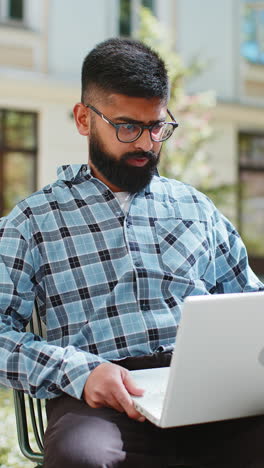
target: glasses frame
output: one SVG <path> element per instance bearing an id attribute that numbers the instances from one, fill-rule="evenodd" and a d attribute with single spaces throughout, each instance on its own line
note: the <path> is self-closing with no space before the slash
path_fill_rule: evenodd
<path id="1" fill-rule="evenodd" d="M 167 108 L 167 112 L 170 117 L 174 121 L 170 122 L 165 122 L 164 120 L 164 124 L 169 124 L 173 126 L 173 130 L 172 132 L 168 137 L 161 140 L 157 140 L 153 139 L 152 134 L 153 133 L 151 133 L 153 129 L 159 122 L 150 125 L 146 125 L 135 123 L 140 129 L 140 131 L 136 138 L 131 139 L 133 140 L 125 141 L 121 140 L 118 135 L 119 129 L 120 127 L 124 125 L 129 124 L 129 122 L 126 123 L 116 124 L 109 119 L 105 115 L 92 105 L 88 104 L 84 104 L 85 107 L 89 108 L 93 111 L 99 116 L 108 124 L 109 124 L 115 128 L 116 132 L 116 136 L 118 140 L 119 141 L 123 143 L 131 143 L 139 139 L 145 129 L 149 130 L 150 137 L 153 142 L 161 142 L 165 141 L 171 137 L 175 129 L 179 126 L 171 112 Z"/>

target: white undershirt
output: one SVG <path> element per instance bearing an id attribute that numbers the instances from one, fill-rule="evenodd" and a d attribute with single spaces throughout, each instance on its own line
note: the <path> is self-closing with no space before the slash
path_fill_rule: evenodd
<path id="1" fill-rule="evenodd" d="M 125 214 L 127 214 L 131 200 L 132 196 L 129 192 L 115 192 L 115 195 L 117 198 L 121 207 Z"/>

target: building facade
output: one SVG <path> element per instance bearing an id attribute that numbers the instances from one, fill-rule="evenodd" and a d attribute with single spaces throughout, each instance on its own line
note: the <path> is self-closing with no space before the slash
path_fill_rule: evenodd
<path id="1" fill-rule="evenodd" d="M 264 58 L 264 0 L 203 0 L 202 9 L 200 0 L 96 0 L 42 0 L 2 0 L 0 4 L 0 214 L 7 213 L 16 202 L 34 190 L 50 182 L 56 177 L 56 167 L 61 164 L 86 162 L 87 146 L 85 139 L 78 134 L 72 118 L 72 107 L 80 98 L 80 71 L 83 58 L 95 44 L 109 37 L 121 35 L 134 35 L 139 23 L 138 8 L 142 5 L 149 7 L 173 34 L 175 47 L 186 63 L 195 55 L 199 55 L 207 64 L 205 71 L 188 85 L 188 92 L 193 93 L 214 89 L 217 96 L 217 103 L 212 120 L 217 135 L 207 148 L 217 177 L 215 183 L 229 183 L 238 185 L 232 204 L 232 216 L 247 244 L 250 253 L 252 265 L 258 273 L 264 273 L 264 248 L 261 243 L 264 232 Z"/>
<path id="2" fill-rule="evenodd" d="M 192 0 L 177 0 L 177 48 L 187 61 L 195 54 L 200 55 L 208 64 L 203 73 L 189 85 L 190 94 L 212 88 L 216 91 L 217 103 L 214 114 L 214 127 L 216 135 L 209 148 L 218 181 L 237 185 L 233 207 L 233 218 L 249 250 L 251 263 L 257 273 L 264 274 L 264 248 L 262 239 L 264 234 L 264 1 L 260 0 L 204 0 L 202 10 L 198 1 Z M 191 16 L 196 21 L 190 21 Z"/>

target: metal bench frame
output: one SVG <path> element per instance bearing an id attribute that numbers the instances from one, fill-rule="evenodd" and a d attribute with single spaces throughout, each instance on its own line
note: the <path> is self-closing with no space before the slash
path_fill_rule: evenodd
<path id="1" fill-rule="evenodd" d="M 46 422 L 45 417 L 45 400 L 40 400 L 27 395 L 23 391 L 15 390 L 13 391 L 14 399 L 14 403 L 16 419 L 18 441 L 20 449 L 24 456 L 33 462 L 37 464 L 36 468 L 40 468 L 43 466 L 44 452 L 43 442 Z M 45 334 L 41 320 L 36 309 L 35 309 L 27 330 L 40 336 L 44 336 Z M 29 428 L 31 425 L 37 449 L 33 448 L 29 436 Z"/>

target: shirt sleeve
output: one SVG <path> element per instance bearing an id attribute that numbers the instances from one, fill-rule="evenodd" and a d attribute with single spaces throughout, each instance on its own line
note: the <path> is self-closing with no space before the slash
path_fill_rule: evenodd
<path id="1" fill-rule="evenodd" d="M 207 274 L 215 278 L 215 285 L 210 292 L 216 293 L 250 292 L 264 290 L 264 286 L 252 270 L 249 264 L 247 250 L 238 232 L 231 222 L 215 208 L 212 221 L 212 238 L 214 257 L 212 260 L 211 265 Z"/>
<path id="2" fill-rule="evenodd" d="M 72 346 L 68 346 L 64 348 L 50 344 L 42 338 L 29 332 L 25 332 L 25 328 L 32 316 L 37 287 L 35 276 L 34 256 L 32 254 L 29 243 L 16 227 L 12 225 L 11 221 L 3 220 L 0 224 L 0 381 L 3 385 L 24 391 L 34 397 L 41 398 L 52 398 L 64 392 L 75 398 L 81 399 L 84 385 L 91 371 L 98 365 L 106 361 L 95 355 L 84 351 Z"/>

